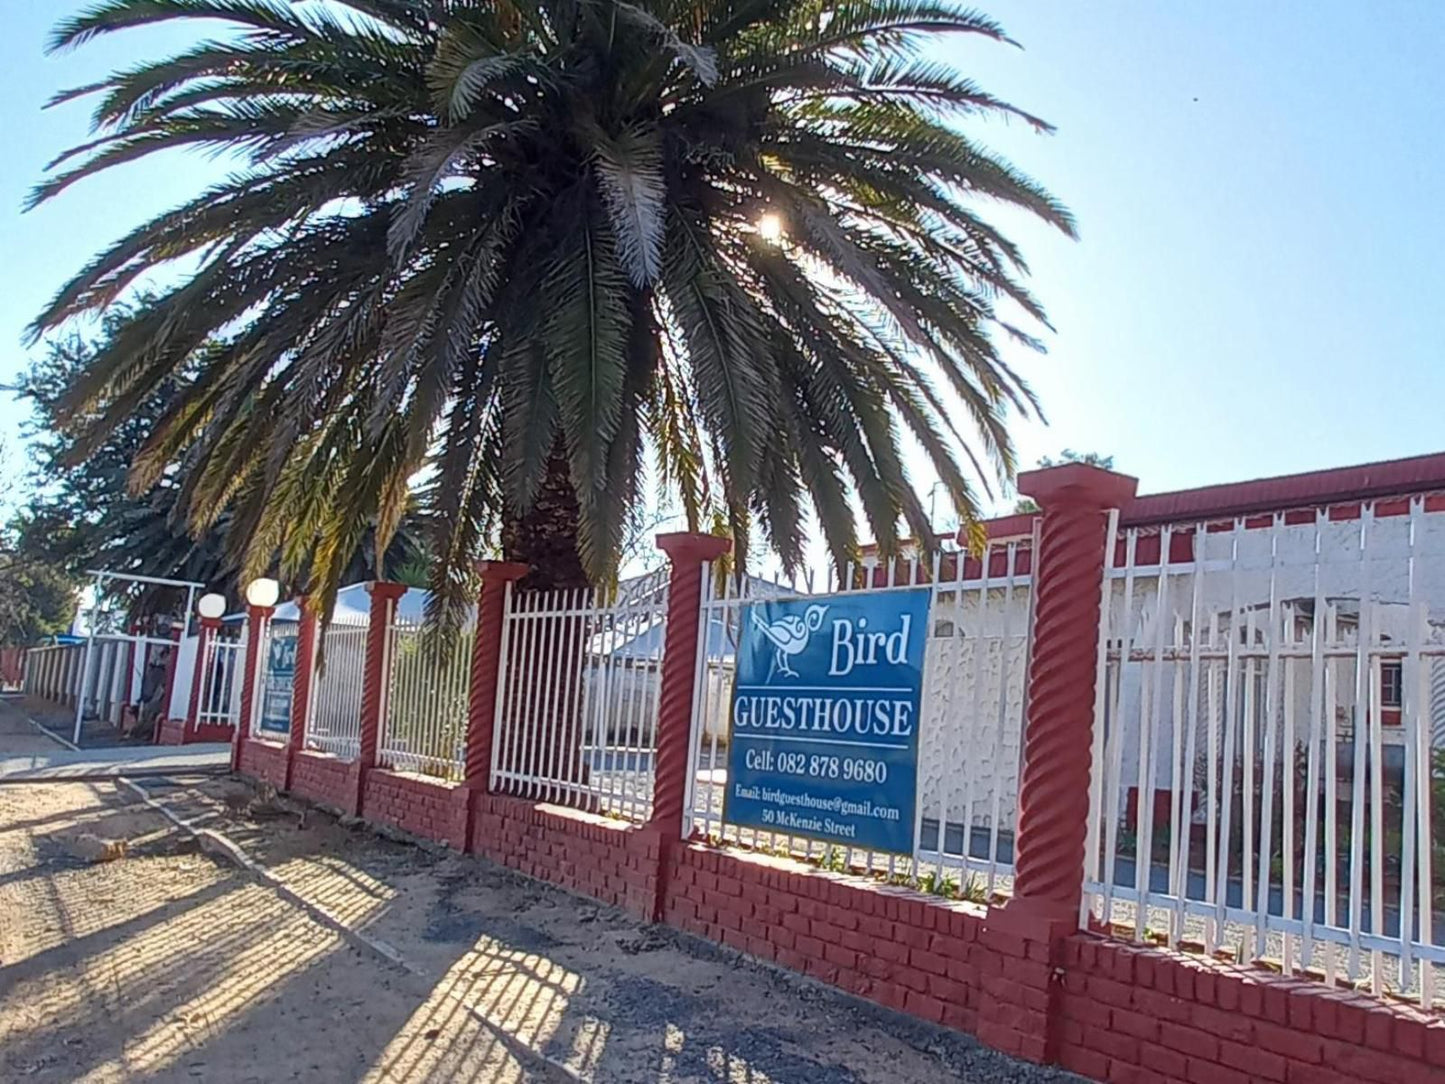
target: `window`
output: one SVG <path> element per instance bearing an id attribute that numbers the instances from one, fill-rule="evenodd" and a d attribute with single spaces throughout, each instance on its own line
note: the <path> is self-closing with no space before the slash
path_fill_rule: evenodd
<path id="1" fill-rule="evenodd" d="M 1402 705 L 1403 665 L 1401 660 L 1384 660 L 1381 665 L 1381 707 L 1387 709 L 1399 709 Z"/>
<path id="2" fill-rule="evenodd" d="M 1381 724 L 1387 726 L 1397 726 L 1401 724 L 1401 716 L 1403 685 L 1403 661 L 1399 659 L 1387 659 L 1381 661 L 1380 674 L 1380 692 Z"/>

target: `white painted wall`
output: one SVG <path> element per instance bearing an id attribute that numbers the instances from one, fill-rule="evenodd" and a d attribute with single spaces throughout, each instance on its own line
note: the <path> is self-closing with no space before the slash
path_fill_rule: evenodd
<path id="1" fill-rule="evenodd" d="M 180 644 L 168 713 L 168 719 L 185 719 L 189 708 L 190 693 L 195 676 L 198 636 L 191 635 L 183 638 Z"/>

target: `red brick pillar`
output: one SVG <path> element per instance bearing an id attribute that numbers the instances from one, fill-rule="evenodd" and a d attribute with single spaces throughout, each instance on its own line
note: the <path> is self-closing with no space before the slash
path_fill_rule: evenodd
<path id="1" fill-rule="evenodd" d="M 385 581 L 372 581 L 367 585 L 370 601 L 368 632 L 364 668 L 358 757 L 354 765 L 354 788 L 351 812 L 361 816 L 366 774 L 375 768 L 390 669 L 389 660 L 389 629 L 393 621 L 397 602 L 408 589 L 402 584 Z"/>
<path id="2" fill-rule="evenodd" d="M 468 728 L 466 747 L 465 784 L 469 788 L 483 793 L 489 790 L 495 716 L 501 663 L 504 610 L 508 585 L 525 576 L 530 569 L 525 563 L 482 561 L 478 566 L 481 582 L 470 676 Z"/>
<path id="3" fill-rule="evenodd" d="M 1138 482 L 1133 478 L 1082 464 L 1070 464 L 1021 474 L 1017 490 L 1038 502 L 1043 512 L 1039 548 L 1034 564 L 1034 612 L 1023 745 L 1023 767 L 1015 845 L 1014 896 L 1003 907 L 990 909 L 983 935 L 984 945 L 998 954 L 1000 966 L 986 981 L 980 1010 L 979 1039 L 1013 1054 L 1040 1062 L 1055 1061 L 1060 1020 L 1058 978 L 1063 940 L 1078 930 L 1089 801 L 1097 659 L 1108 511 L 1129 504 Z"/>
<path id="4" fill-rule="evenodd" d="M 296 754 L 305 748 L 306 735 L 314 674 L 319 622 L 310 598 L 303 597 L 297 601 L 299 613 L 296 670 L 293 685 L 285 773 L 285 789 L 290 791 Z"/>
<path id="5" fill-rule="evenodd" d="M 671 851 L 684 835 L 693 707 L 697 673 L 697 659 L 704 563 L 725 555 L 731 548 L 730 540 L 698 532 L 658 535 L 657 546 L 668 556 L 670 564 L 666 628 L 660 685 L 653 809 L 647 828 L 656 839 L 658 871 L 652 921 L 661 920 Z"/>
<path id="6" fill-rule="evenodd" d="M 239 713 L 233 737 L 231 768 L 234 772 L 240 769 L 242 745 L 250 739 L 255 709 L 255 697 L 264 660 L 263 653 L 265 634 L 275 607 L 260 607 L 247 604 L 245 653 L 241 668 L 243 683 L 241 690 Z"/>
<path id="7" fill-rule="evenodd" d="M 200 617 L 196 651 L 187 714 L 183 725 L 182 744 L 190 743 L 195 740 L 201 707 L 203 688 L 206 683 L 208 654 L 222 624 L 219 618 Z"/>
<path id="8" fill-rule="evenodd" d="M 490 792 L 490 779 L 495 730 L 495 718 L 503 649 L 503 630 L 508 586 L 530 572 L 529 565 L 513 562 L 483 561 L 477 565 L 481 583 L 478 601 L 473 652 L 471 660 L 464 784 L 456 814 L 460 821 L 452 833 L 460 849 L 472 850 L 472 816 L 484 796 Z"/>

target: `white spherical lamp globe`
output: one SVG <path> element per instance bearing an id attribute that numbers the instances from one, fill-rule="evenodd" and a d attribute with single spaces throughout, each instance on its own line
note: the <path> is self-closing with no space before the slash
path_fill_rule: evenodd
<path id="1" fill-rule="evenodd" d="M 279 585 L 276 580 L 262 576 L 250 582 L 246 589 L 246 601 L 252 606 L 260 608 L 269 608 L 275 605 L 279 597 Z"/>
<path id="2" fill-rule="evenodd" d="M 218 619 L 223 616 L 226 608 L 226 600 L 224 596 L 218 593 L 209 593 L 202 596 L 196 604 L 197 613 L 204 618 Z"/>

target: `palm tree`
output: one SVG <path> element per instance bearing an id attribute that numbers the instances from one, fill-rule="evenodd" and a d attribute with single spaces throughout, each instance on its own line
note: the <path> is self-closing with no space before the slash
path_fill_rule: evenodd
<path id="1" fill-rule="evenodd" d="M 1007 415 L 1037 409 L 1027 385 L 999 356 L 1000 336 L 1038 343 L 1004 317 L 1009 309 L 1043 322 L 1019 250 L 980 213 L 990 201 L 1016 206 L 1072 235 L 1070 214 L 1045 191 L 961 131 L 957 121 L 990 115 L 1048 127 L 919 51 L 941 33 L 1009 40 L 990 18 L 935 0 L 107 0 L 55 29 L 55 51 L 140 24 L 226 19 L 236 34 L 124 70 L 58 100 L 97 95 L 94 140 L 62 156 L 32 202 L 48 200 L 83 178 L 164 149 L 199 147 L 237 164 L 234 176 L 128 234 L 63 287 L 32 328 L 36 336 L 116 303 L 137 280 L 174 261 L 192 260 L 70 388 L 65 407 L 80 431 L 79 456 L 206 344 L 199 374 L 155 426 L 130 475 L 143 490 L 180 458 L 180 500 L 197 532 L 229 515 L 229 540 L 247 575 L 276 564 L 329 595 L 369 523 L 383 546 L 421 475 L 435 528 L 433 586 L 444 604 L 464 598 L 468 562 L 489 539 L 534 568 L 535 585 L 573 585 L 612 577 L 627 518 L 649 473 L 697 527 L 718 516 L 743 551 L 758 532 L 789 566 L 801 562 L 811 509 L 839 563 L 856 549 L 855 503 L 886 552 L 904 530 L 928 538 L 928 516 L 904 466 L 903 439 L 916 440 L 965 519 L 975 513 L 975 487 L 1014 470 Z"/>

